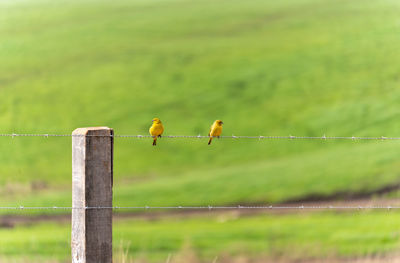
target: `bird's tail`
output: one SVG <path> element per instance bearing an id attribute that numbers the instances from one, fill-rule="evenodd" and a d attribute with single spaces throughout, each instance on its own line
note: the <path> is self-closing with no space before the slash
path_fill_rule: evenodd
<path id="1" fill-rule="evenodd" d="M 157 137 L 154 137 L 153 142 L 153 144 L 151 145 L 156 146 Z"/>
<path id="2" fill-rule="evenodd" d="M 210 145 L 212 141 L 213 136 L 212 138 L 211 136 L 208 142 L 208 145 Z"/>

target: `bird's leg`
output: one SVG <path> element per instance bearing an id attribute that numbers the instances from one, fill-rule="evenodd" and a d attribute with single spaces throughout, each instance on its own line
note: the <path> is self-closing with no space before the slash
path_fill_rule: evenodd
<path id="1" fill-rule="evenodd" d="M 158 134 L 158 138 L 161 138 L 163 136 L 159 135 Z"/>

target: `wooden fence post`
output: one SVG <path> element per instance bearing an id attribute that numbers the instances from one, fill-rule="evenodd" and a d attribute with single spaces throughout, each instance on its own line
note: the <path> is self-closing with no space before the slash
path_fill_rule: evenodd
<path id="1" fill-rule="evenodd" d="M 95 207 L 112 207 L 113 160 L 113 129 L 106 127 L 96 127 L 92 128 L 81 128 L 74 130 L 72 138 L 72 221 L 71 244 L 72 263 L 112 263 L 112 209 L 108 208 L 92 208 Z"/>

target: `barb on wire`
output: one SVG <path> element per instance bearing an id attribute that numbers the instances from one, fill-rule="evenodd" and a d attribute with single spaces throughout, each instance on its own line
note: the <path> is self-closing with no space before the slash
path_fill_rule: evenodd
<path id="1" fill-rule="evenodd" d="M 0 207 L 0 210 L 83 210 L 109 209 L 116 210 L 152 210 L 179 210 L 183 209 L 190 210 L 235 210 L 248 209 L 271 210 L 360 210 L 383 209 L 385 210 L 400 209 L 400 206 L 384 205 L 378 205 L 362 206 L 352 205 L 348 206 L 344 205 L 334 206 L 330 205 L 316 206 L 306 206 L 302 205 L 298 206 L 275 206 L 271 205 L 259 206 L 244 206 L 240 205 L 234 206 L 215 206 L 210 205 L 206 206 L 106 206 L 84 207 L 73 207 L 51 206 L 46 207 L 22 206 L 6 206 Z"/>
<path id="2" fill-rule="evenodd" d="M 220 136 L 220 138 L 229 139 L 250 139 L 265 140 L 284 139 L 295 140 L 293 139 L 302 140 L 350 140 L 354 141 L 359 140 L 382 140 L 380 141 L 389 140 L 400 140 L 400 137 L 387 137 L 383 136 L 375 137 L 340 136 L 325 136 L 327 135 L 319 136 L 295 136 L 291 135 L 285 136 L 240 136 L 233 135 L 231 136 Z M 103 137 L 126 138 L 152 138 L 152 135 L 132 135 L 128 134 L 124 135 L 115 135 L 117 134 L 109 135 L 92 135 L 70 134 L 51 134 L 47 133 L 43 134 L 15 134 L 17 133 L 8 134 L 2 133 L 4 134 L 0 134 L 0 137 L 13 137 L 11 138 L 19 137 L 43 137 L 47 138 L 52 137 Z M 209 136 L 195 135 L 163 135 L 162 138 L 195 138 L 199 139 L 204 138 L 209 138 Z"/>

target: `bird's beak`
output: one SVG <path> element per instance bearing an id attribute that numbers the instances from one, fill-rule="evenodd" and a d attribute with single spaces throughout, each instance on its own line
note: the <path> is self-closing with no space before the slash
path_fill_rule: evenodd
<path id="1" fill-rule="evenodd" d="M 225 124 L 222 122 L 221 120 L 221 124 Z"/>

